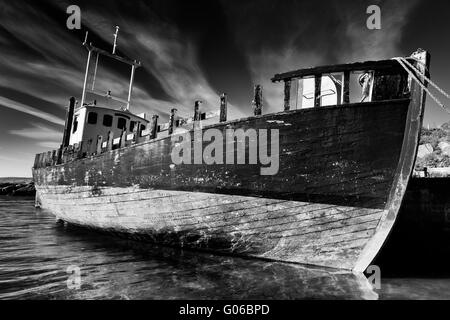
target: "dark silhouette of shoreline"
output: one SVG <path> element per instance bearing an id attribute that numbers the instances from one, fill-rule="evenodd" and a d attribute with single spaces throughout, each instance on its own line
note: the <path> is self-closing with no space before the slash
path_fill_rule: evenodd
<path id="1" fill-rule="evenodd" d="M 5 178 L 0 178 L 0 195 L 9 196 L 35 196 L 35 192 L 36 194 L 34 183 L 31 178 L 18 178 L 9 177 Z"/>

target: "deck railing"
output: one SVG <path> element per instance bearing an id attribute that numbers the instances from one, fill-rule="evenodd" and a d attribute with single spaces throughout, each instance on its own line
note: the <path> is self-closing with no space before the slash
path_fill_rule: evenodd
<path id="1" fill-rule="evenodd" d="M 85 158 L 102 154 L 109 151 L 116 150 L 140 143 L 158 139 L 158 133 L 162 133 L 167 131 L 172 133 L 174 132 L 173 128 L 177 128 L 186 125 L 185 120 L 178 120 L 158 125 L 157 120 L 159 116 L 154 116 L 150 124 L 150 128 L 145 130 L 136 130 L 131 133 L 123 131 L 121 135 L 115 138 L 112 131 L 111 131 L 105 136 L 98 135 L 96 141 L 90 140 L 54 150 L 42 153 L 36 155 L 33 168 L 35 169 L 48 167 L 58 165 Z M 205 119 L 204 114 L 201 118 Z M 173 126 L 172 130 L 169 129 Z"/>
<path id="2" fill-rule="evenodd" d="M 113 133 L 111 132 L 106 136 L 97 136 L 97 141 L 90 141 L 85 142 L 86 146 L 81 142 L 67 147 L 38 154 L 35 156 L 35 160 L 33 168 L 41 168 L 63 164 L 73 161 L 93 156 L 99 155 L 106 152 L 123 148 L 135 144 L 146 141 L 149 141 L 157 137 L 152 138 L 151 129 L 142 131 L 139 135 L 137 132 L 127 134 L 126 130 L 117 138 L 113 138 Z"/>
<path id="3" fill-rule="evenodd" d="M 158 124 L 159 115 L 154 115 L 150 121 L 148 129 L 142 130 L 140 126 L 136 126 L 133 132 L 122 131 L 121 135 L 116 138 L 111 130 L 106 136 L 97 135 L 96 141 L 90 140 L 65 147 L 62 145 L 59 149 L 38 154 L 35 156 L 34 169 L 58 165 L 85 158 L 99 155 L 103 153 L 127 147 L 139 143 L 153 140 L 158 138 L 158 133 L 168 132 L 169 136 L 174 133 L 176 128 L 181 127 L 187 128 L 196 121 L 200 121 L 218 117 L 220 122 L 227 122 L 227 95 L 223 93 L 220 97 L 220 113 L 217 114 L 213 113 L 201 113 L 199 108 L 201 101 L 195 101 L 195 113 L 193 118 L 186 119 L 178 118 L 176 115 L 177 110 L 172 108 L 169 123 Z M 72 109 L 75 104 L 75 100 L 71 98 L 71 103 Z M 70 129 L 65 131 L 65 136 L 64 141 L 68 140 L 66 132 L 70 132 Z"/>

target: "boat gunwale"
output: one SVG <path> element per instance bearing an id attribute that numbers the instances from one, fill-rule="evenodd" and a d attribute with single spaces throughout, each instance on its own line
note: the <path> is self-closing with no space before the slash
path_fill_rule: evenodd
<path id="1" fill-rule="evenodd" d="M 226 126 L 255 119 L 261 119 L 290 114 L 294 114 L 298 113 L 305 114 L 315 112 L 323 112 L 342 108 L 377 107 L 381 105 L 386 105 L 391 103 L 398 104 L 404 103 L 409 101 L 411 103 L 411 98 L 401 98 L 399 99 L 384 100 L 376 101 L 352 103 L 348 104 L 306 108 L 304 109 L 298 109 L 265 114 L 257 116 L 251 116 L 208 125 L 200 127 L 202 131 L 204 130 Z M 171 135 L 163 137 L 159 137 L 146 141 L 144 141 L 120 148 L 103 152 L 100 154 L 94 154 L 78 159 L 70 160 L 65 163 L 58 164 L 47 166 L 32 168 L 34 170 L 61 167 L 68 163 L 71 163 L 88 159 L 94 159 L 111 153 L 112 154 L 119 153 L 122 151 L 127 150 L 149 144 L 179 136 L 188 132 L 194 132 L 194 129 L 184 129 L 183 133 L 179 133 L 175 132 Z"/>
<path id="2" fill-rule="evenodd" d="M 356 72 L 366 70 L 387 70 L 391 69 L 397 71 L 405 71 L 395 60 L 389 59 L 387 60 L 381 60 L 358 62 L 348 63 L 344 64 L 326 65 L 318 66 L 307 68 L 299 69 L 282 73 L 278 73 L 272 77 L 271 81 L 275 83 L 275 82 L 286 81 L 294 79 L 297 79 L 322 75 L 327 75 L 335 73 L 340 73 L 350 71 L 350 72 L 355 71 Z"/>

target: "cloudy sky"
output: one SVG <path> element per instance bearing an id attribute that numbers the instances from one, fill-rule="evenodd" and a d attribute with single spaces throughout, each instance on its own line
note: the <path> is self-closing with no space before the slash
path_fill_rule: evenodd
<path id="1" fill-rule="evenodd" d="M 450 56 L 450 46 L 447 35 L 450 30 L 450 2 L 444 1 L 406 0 L 376 1 L 345 1 L 243 0 L 173 1 L 169 0 L 115 1 L 70 1 L 48 0 L 44 1 L 0 0 L 0 176 L 30 176 L 34 155 L 58 147 L 61 142 L 66 106 L 71 95 L 80 100 L 87 52 L 81 46 L 85 31 L 89 31 L 91 41 L 97 46 L 110 50 L 115 26 L 120 25 L 118 45 L 120 54 L 141 60 L 145 66 L 137 71 L 132 111 L 158 114 L 165 120 L 171 107 L 177 107 L 181 116 L 191 116 L 194 101 L 200 99 L 208 111 L 217 111 L 219 94 L 226 92 L 229 97 L 229 111 L 232 117 L 251 115 L 252 86 L 256 83 L 264 85 L 265 112 L 280 111 L 282 104 L 282 88 L 268 80 L 276 73 L 305 67 L 408 55 L 420 47 L 429 50 L 432 55 L 432 78 L 443 87 L 450 91 L 450 65 L 447 60 Z M 117 89 L 126 82 L 129 75 L 104 63 L 103 86 Z M 424 124 L 437 125 L 450 120 L 450 116 L 429 99 Z M 66 8 L 72 4 L 79 5 L 82 13 L 82 30 L 68 30 Z M 381 7 L 381 30 L 368 30 L 366 8 L 374 3 Z"/>

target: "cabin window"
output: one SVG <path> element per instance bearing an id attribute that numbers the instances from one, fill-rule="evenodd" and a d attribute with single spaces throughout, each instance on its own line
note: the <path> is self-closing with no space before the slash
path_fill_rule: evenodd
<path id="1" fill-rule="evenodd" d="M 330 74 L 321 76 L 318 80 L 314 77 L 309 77 L 291 82 L 290 107 L 310 108 L 318 106 L 331 106 L 340 104 L 342 89 L 342 76 L 338 74 Z M 293 90 L 298 90 L 298 95 L 292 93 Z M 316 88 L 317 84 L 321 87 Z"/>
<path id="2" fill-rule="evenodd" d="M 130 130 L 128 131 L 133 132 L 136 125 L 136 122 L 134 121 L 130 121 Z"/>
<path id="3" fill-rule="evenodd" d="M 122 130 L 126 130 L 127 128 L 127 120 L 124 118 L 118 118 L 118 121 L 117 128 Z"/>
<path id="4" fill-rule="evenodd" d="M 340 93 L 341 80 L 340 80 L 338 75 L 334 75 L 330 74 L 322 77 L 321 81 L 320 96 L 320 106 L 328 106 L 339 105 L 338 101 L 341 98 L 338 92 Z"/>
<path id="5" fill-rule="evenodd" d="M 314 107 L 314 103 L 315 83 L 315 78 L 313 77 L 308 77 L 300 80 L 299 79 L 298 88 L 298 93 L 299 97 L 298 101 L 300 105 L 299 106 L 295 105 L 297 110 L 297 107 L 304 108 L 310 108 Z"/>
<path id="6" fill-rule="evenodd" d="M 88 117 L 88 124 L 92 124 L 93 125 L 97 124 L 97 122 L 98 114 L 95 112 L 89 112 Z"/>
<path id="7" fill-rule="evenodd" d="M 351 103 L 356 103 L 369 102 L 373 101 L 372 97 L 374 78 L 374 71 L 355 71 L 344 74 L 344 72 L 328 74 L 324 74 L 319 77 L 307 77 L 300 79 L 291 79 L 289 96 L 285 100 L 289 98 L 289 107 L 297 109 L 302 108 L 308 108 L 339 105 Z"/>
<path id="8" fill-rule="evenodd" d="M 104 115 L 103 120 L 103 125 L 106 127 L 111 127 L 113 122 L 113 117 L 110 115 Z"/>
<path id="9" fill-rule="evenodd" d="M 372 95 L 374 75 L 374 71 L 356 71 L 351 73 L 349 82 L 350 96 L 350 103 L 357 103 L 368 102 L 372 101 Z"/>
<path id="10" fill-rule="evenodd" d="M 409 94 L 408 82 L 408 78 L 407 74 L 394 73 L 387 71 L 377 72 L 374 80 L 372 100 L 375 101 L 398 99 L 407 97 Z"/>
<path id="11" fill-rule="evenodd" d="M 140 135 L 142 135 L 142 132 L 146 130 L 146 126 L 145 125 L 141 125 L 140 128 Z"/>
<path id="12" fill-rule="evenodd" d="M 75 133 L 77 131 L 78 127 L 78 117 L 77 115 L 74 119 L 73 125 L 73 129 L 72 133 Z"/>

